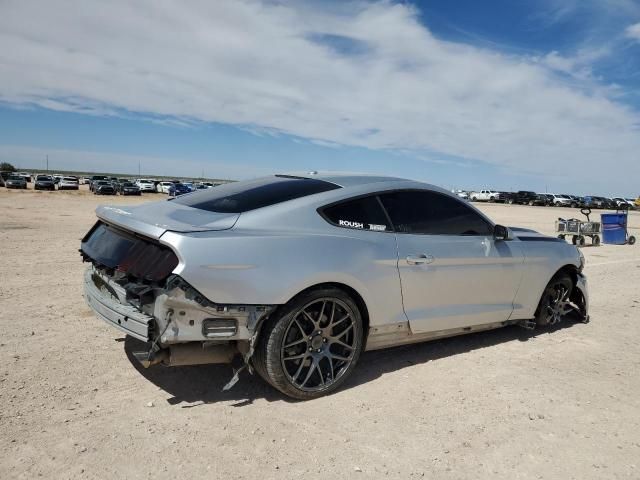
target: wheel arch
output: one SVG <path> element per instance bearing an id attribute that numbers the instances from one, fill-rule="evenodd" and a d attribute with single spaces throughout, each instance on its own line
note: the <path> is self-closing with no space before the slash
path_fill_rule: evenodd
<path id="1" fill-rule="evenodd" d="M 566 274 L 571 278 L 573 286 L 575 287 L 577 283 L 578 279 L 578 273 L 579 273 L 578 269 L 575 265 L 571 264 L 566 264 L 556 271 L 553 275 L 549 280 L 550 281 L 556 276 L 562 273 Z"/>
<path id="2" fill-rule="evenodd" d="M 270 313 L 268 317 L 263 319 L 257 327 L 259 336 L 263 326 L 267 319 L 277 314 L 287 304 L 297 297 L 313 290 L 325 288 L 336 288 L 341 290 L 348 294 L 353 299 L 361 314 L 363 325 L 363 348 L 365 347 L 369 332 L 369 311 L 366 302 L 360 293 L 352 287 L 344 283 L 338 282 L 322 282 L 307 287 L 293 295 L 288 299 L 286 303 L 279 305 Z"/>

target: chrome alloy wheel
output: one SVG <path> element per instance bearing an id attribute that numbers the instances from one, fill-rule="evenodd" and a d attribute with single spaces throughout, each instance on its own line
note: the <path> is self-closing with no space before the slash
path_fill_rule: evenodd
<path id="1" fill-rule="evenodd" d="M 551 290 L 547 294 L 545 309 L 545 324 L 553 325 L 560 322 L 570 313 L 574 310 L 569 298 L 571 291 L 564 283 L 559 282 L 551 286 Z"/>
<path id="2" fill-rule="evenodd" d="M 294 314 L 284 336 L 280 354 L 283 371 L 292 385 L 301 390 L 312 392 L 324 390 L 338 380 L 348 369 L 353 360 L 356 347 L 359 340 L 356 335 L 354 313 L 347 304 L 336 298 L 321 298 L 312 301 Z"/>

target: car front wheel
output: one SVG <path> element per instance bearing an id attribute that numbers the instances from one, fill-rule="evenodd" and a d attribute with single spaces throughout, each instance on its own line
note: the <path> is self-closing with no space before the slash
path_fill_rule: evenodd
<path id="1" fill-rule="evenodd" d="M 553 325 L 562 321 L 574 310 L 570 300 L 571 293 L 573 289 L 573 283 L 570 277 L 566 274 L 562 273 L 557 273 L 548 284 L 543 293 L 536 311 L 535 320 L 537 326 Z"/>
<path id="2" fill-rule="evenodd" d="M 356 364 L 363 348 L 363 325 L 361 313 L 352 298 L 342 290 L 334 288 L 319 288 L 302 294 L 295 298 L 269 319 L 262 329 L 253 359 L 253 363 L 258 373 L 270 384 L 288 396 L 303 400 L 316 398 L 334 391 L 348 378 Z"/>

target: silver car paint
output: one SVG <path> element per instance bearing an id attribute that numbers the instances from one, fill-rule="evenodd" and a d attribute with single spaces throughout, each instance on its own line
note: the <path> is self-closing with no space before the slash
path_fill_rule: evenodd
<path id="1" fill-rule="evenodd" d="M 186 207 L 170 201 L 151 203 L 136 207 L 100 207 L 96 213 L 103 220 L 156 239 L 173 249 L 180 260 L 174 272 L 213 302 L 221 304 L 281 305 L 302 291 L 319 283 L 340 283 L 356 291 L 362 298 L 366 306 L 372 331 L 387 335 L 390 329 L 399 329 L 404 337 L 485 325 L 499 326 L 506 321 L 532 318 L 543 290 L 553 275 L 566 264 L 580 268 L 580 258 L 576 248 L 564 242 L 511 240 L 497 241 L 488 237 L 458 237 L 402 234 L 341 228 L 330 224 L 317 213 L 316 209 L 330 203 L 364 194 L 402 189 L 426 189 L 439 192 L 461 201 L 445 190 L 419 182 L 381 177 L 316 176 L 316 178 L 340 184 L 342 188 L 239 214 L 217 214 Z M 406 256 L 423 253 L 433 257 L 433 263 L 422 265 L 409 265 Z M 181 337 L 180 330 L 173 332 L 171 342 L 191 341 L 198 338 L 195 330 Z M 155 312 L 161 328 L 165 298 L 155 306 L 161 310 Z M 402 343 L 396 335 L 388 338 L 390 343 Z M 480 215 L 493 224 L 482 212 L 469 205 Z M 526 233 L 527 237 L 543 237 L 534 233 Z M 242 338 L 247 338 L 248 332 L 244 329 Z"/>

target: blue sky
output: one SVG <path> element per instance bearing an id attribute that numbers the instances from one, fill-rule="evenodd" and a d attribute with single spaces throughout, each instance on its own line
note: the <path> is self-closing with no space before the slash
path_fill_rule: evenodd
<path id="1" fill-rule="evenodd" d="M 640 2 L 628 0 L 509 0 L 479 1 L 365 2 L 153 1 L 100 3 L 65 0 L 55 5 L 49 2 L 17 2 L 0 4 L 0 159 L 26 167 L 42 167 L 48 154 L 51 168 L 137 173 L 139 163 L 143 173 L 240 179 L 282 171 L 336 170 L 391 174 L 428 181 L 447 187 L 517 189 L 574 193 L 638 195 L 640 186 Z"/>

